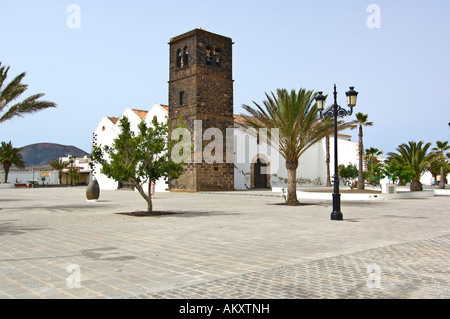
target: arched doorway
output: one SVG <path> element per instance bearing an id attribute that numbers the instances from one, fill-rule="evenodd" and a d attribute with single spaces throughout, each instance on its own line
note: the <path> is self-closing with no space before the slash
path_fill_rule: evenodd
<path id="1" fill-rule="evenodd" d="M 270 163 L 264 158 L 261 155 L 257 157 L 256 161 L 254 160 L 251 167 L 252 180 L 251 181 L 251 188 L 270 188 Z"/>
<path id="2" fill-rule="evenodd" d="M 266 188 L 267 186 L 267 176 L 266 174 L 262 174 L 263 168 L 267 168 L 267 164 L 263 162 L 261 158 L 259 158 L 255 164 L 254 169 L 254 187 L 257 188 Z"/>

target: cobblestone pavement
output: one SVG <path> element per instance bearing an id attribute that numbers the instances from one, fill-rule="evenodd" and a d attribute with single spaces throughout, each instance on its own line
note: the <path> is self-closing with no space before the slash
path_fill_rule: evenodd
<path id="1" fill-rule="evenodd" d="M 450 221 L 448 217 L 450 198 L 445 196 L 424 199 L 342 203 L 344 222 L 330 221 L 331 201 L 310 201 L 299 207 L 282 206 L 280 198 L 252 192 L 237 195 L 157 193 L 155 209 L 176 213 L 155 217 L 137 218 L 119 214 L 145 208 L 145 203 L 136 192 L 102 192 L 99 203 L 85 201 L 85 187 L 47 189 L 0 189 L 0 298 L 84 298 L 133 298 L 166 299 L 180 298 L 219 299 L 225 298 L 252 299 L 409 298 L 446 299 L 450 297 L 449 273 Z"/>
<path id="2" fill-rule="evenodd" d="M 391 298 L 450 299 L 450 274 L 449 270 L 450 250 L 450 236 L 443 236 L 435 239 L 390 246 L 336 257 L 322 259 L 304 263 L 276 268 L 259 272 L 254 272 L 230 278 L 217 280 L 208 282 L 160 292 L 156 294 L 138 296 L 138 298 L 152 298 L 177 299 L 182 298 L 264 299 L 268 298 L 279 299 L 358 299 Z"/>

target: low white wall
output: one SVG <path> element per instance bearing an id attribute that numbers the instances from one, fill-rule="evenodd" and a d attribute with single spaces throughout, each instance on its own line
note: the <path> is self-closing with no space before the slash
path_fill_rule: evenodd
<path id="1" fill-rule="evenodd" d="M 41 185 L 41 184 L 50 185 L 55 185 L 59 184 L 58 173 L 57 171 L 47 173 L 50 176 L 40 176 L 40 171 L 26 171 L 10 171 L 8 175 L 8 183 L 14 184 L 15 183 L 26 183 L 34 180 L 36 182 Z M 4 172 L 0 173 L 1 178 L 0 180 L 3 184 L 4 180 Z M 45 177 L 44 181 L 42 181 L 42 177 Z"/>
<path id="2" fill-rule="evenodd" d="M 357 194 L 341 193 L 341 201 L 360 201 L 383 200 L 407 199 L 422 198 L 427 198 L 435 196 L 435 191 L 431 190 L 427 190 L 419 192 L 412 192 L 401 190 L 396 190 L 399 192 L 396 194 Z M 298 199 L 305 199 L 328 200 L 332 200 L 332 193 L 312 192 L 303 191 L 297 190 L 297 195 Z M 279 193 L 282 197 L 282 188 L 272 188 L 272 191 Z"/>

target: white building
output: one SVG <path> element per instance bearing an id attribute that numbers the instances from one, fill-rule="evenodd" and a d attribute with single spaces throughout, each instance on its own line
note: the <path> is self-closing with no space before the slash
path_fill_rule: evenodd
<path id="1" fill-rule="evenodd" d="M 154 104 L 149 111 L 138 110 L 136 109 L 126 108 L 122 115 L 119 117 L 103 117 L 93 133 L 95 145 L 111 145 L 119 133 L 119 122 L 121 117 L 127 117 L 130 122 L 131 128 L 133 131 L 137 131 L 138 124 L 143 120 L 150 124 L 155 117 L 160 122 L 167 122 L 168 106 L 158 104 Z M 120 183 L 107 177 L 100 172 L 102 166 L 96 163 L 93 168 L 93 178 L 97 179 L 101 189 L 108 190 L 114 190 L 124 187 Z M 162 178 L 155 183 L 155 192 L 162 192 L 166 191 L 167 187 L 166 179 Z M 146 185 L 143 189 L 147 189 Z"/>
<path id="2" fill-rule="evenodd" d="M 234 141 L 233 146 L 234 168 L 234 182 L 236 190 L 242 190 L 266 187 L 287 187 L 287 173 L 284 160 L 279 154 L 277 150 L 264 143 L 258 146 L 256 136 L 247 133 L 238 123 L 242 120 L 239 115 L 235 115 Z M 118 134 L 118 127 L 120 118 L 125 116 L 129 119 L 132 129 L 136 131 L 138 125 L 142 120 L 150 124 L 155 117 L 160 122 L 166 122 L 168 117 L 168 106 L 155 103 L 148 111 L 126 108 L 120 117 L 103 117 L 93 133 L 95 145 L 111 145 Z M 326 166 L 325 162 L 326 152 L 325 138 L 304 153 L 300 159 L 297 174 L 297 186 L 324 186 L 326 179 Z M 338 136 L 339 164 L 347 165 L 350 163 L 358 165 L 358 144 L 351 141 L 351 136 L 340 134 Z M 93 171 L 93 177 L 97 179 L 102 190 L 114 190 L 122 187 L 118 182 L 108 178 L 100 172 L 101 166 L 96 164 Z M 162 192 L 167 191 L 168 185 L 166 180 L 162 178 L 156 182 L 156 192 Z M 331 175 L 333 175 L 334 160 L 334 140 L 332 135 L 330 141 L 330 163 Z"/>
<path id="3" fill-rule="evenodd" d="M 91 179 L 91 175 L 90 160 L 87 156 L 81 157 L 74 157 L 70 155 L 66 157 L 61 157 L 60 160 L 64 161 L 69 163 L 67 167 L 62 170 L 61 185 L 88 185 Z M 69 170 L 77 170 L 77 175 L 71 175 Z"/>

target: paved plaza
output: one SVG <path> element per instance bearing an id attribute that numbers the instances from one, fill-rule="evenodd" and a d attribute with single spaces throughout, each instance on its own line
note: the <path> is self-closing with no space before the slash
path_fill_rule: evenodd
<path id="1" fill-rule="evenodd" d="M 0 298 L 69 298 L 228 299 L 342 299 L 405 298 L 450 299 L 449 259 L 450 255 L 450 196 L 406 200 L 356 201 L 342 202 L 343 221 L 330 221 L 331 200 L 303 200 L 307 205 L 294 207 L 281 205 L 283 198 L 271 192 L 200 193 L 196 194 L 158 193 L 154 202 L 155 210 L 177 213 L 143 218 L 119 214 L 146 209 L 146 203 L 136 191 L 102 191 L 99 202 L 86 202 L 85 187 L 65 188 L 0 189 Z"/>

